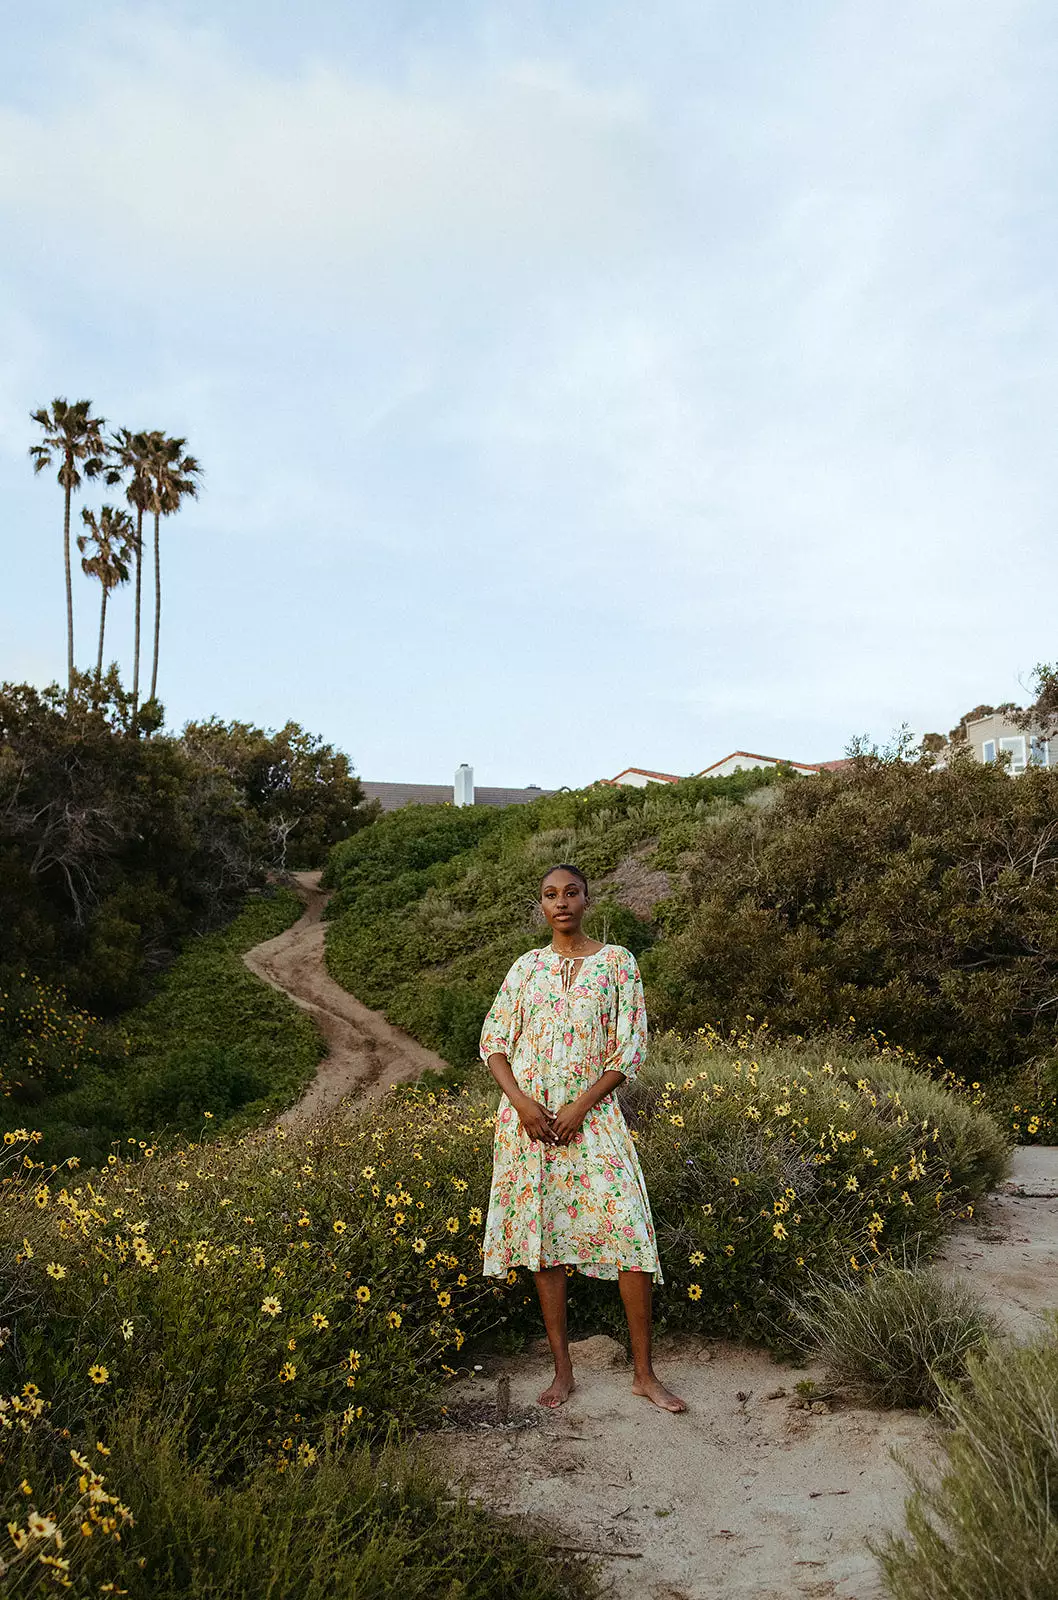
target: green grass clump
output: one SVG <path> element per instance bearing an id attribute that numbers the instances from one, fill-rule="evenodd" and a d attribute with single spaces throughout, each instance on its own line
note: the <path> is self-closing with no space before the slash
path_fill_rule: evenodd
<path id="1" fill-rule="evenodd" d="M 453 1490 L 412 1451 L 393 1441 L 374 1453 L 368 1447 L 305 1449 L 281 1473 L 268 1461 L 238 1475 L 207 1453 L 193 1457 L 178 1414 L 153 1410 L 141 1401 L 114 1414 L 106 1431 L 108 1442 L 91 1440 L 78 1455 L 101 1483 L 94 1521 L 80 1485 L 82 1466 L 70 1459 L 70 1445 L 43 1416 L 3 1441 L 0 1513 L 13 1530 L 5 1552 L 7 1596 L 55 1592 L 57 1576 L 67 1576 L 74 1596 L 124 1593 L 132 1600 L 375 1600 L 491 1600 L 500 1593 L 528 1600 L 587 1600 L 598 1591 L 589 1570 L 552 1549 L 543 1536 L 490 1513 Z M 62 1546 L 47 1532 L 28 1538 L 33 1512 L 57 1528 Z M 41 1564 L 41 1557 L 68 1562 L 68 1572 Z"/>
<path id="2" fill-rule="evenodd" d="M 1056 1600 L 1058 1589 L 1058 1319 L 1052 1319 L 1050 1329 L 1030 1344 L 969 1357 L 969 1387 L 946 1385 L 942 1413 L 950 1428 L 939 1470 L 927 1474 L 909 1468 L 913 1491 L 907 1506 L 907 1533 L 891 1537 L 876 1551 L 891 1600 Z"/>
<path id="3" fill-rule="evenodd" d="M 102 1162 L 118 1143 L 149 1144 L 181 1135 L 198 1136 L 205 1125 L 215 1132 L 250 1126 L 291 1103 L 311 1079 L 323 1049 L 312 1020 L 248 971 L 241 959 L 242 952 L 288 928 L 299 917 L 302 905 L 292 890 L 282 889 L 251 900 L 224 930 L 191 939 L 161 981 L 157 994 L 145 1005 L 125 1014 L 120 1025 L 104 1028 L 53 1001 L 63 1019 L 62 1035 L 75 1043 L 65 1054 L 68 1086 L 33 1081 L 12 1095 L 12 1115 L 29 1121 L 44 1134 L 43 1153 L 53 1162 L 74 1154 L 84 1163 Z"/>
<path id="4" fill-rule="evenodd" d="M 944 1384 L 964 1381 L 969 1357 L 998 1336 L 999 1324 L 970 1290 L 942 1278 L 931 1269 L 909 1269 L 890 1262 L 879 1263 L 865 1282 L 818 1282 L 797 1309 L 805 1330 L 806 1347 L 823 1361 L 832 1380 L 853 1387 L 870 1405 L 935 1409 L 942 1397 Z"/>

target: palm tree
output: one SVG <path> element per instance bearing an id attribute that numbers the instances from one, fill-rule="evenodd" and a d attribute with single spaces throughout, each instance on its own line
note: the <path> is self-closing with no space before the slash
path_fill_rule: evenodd
<path id="1" fill-rule="evenodd" d="M 123 510 L 104 504 L 98 516 L 87 507 L 82 509 L 82 519 L 88 532 L 77 536 L 77 544 L 82 556 L 82 569 L 86 575 L 98 578 L 102 587 L 102 597 L 96 677 L 97 686 L 101 679 L 107 603 L 110 591 L 129 580 L 129 561 L 133 552 L 134 530 L 132 518 Z"/>
<path id="2" fill-rule="evenodd" d="M 150 501 L 150 483 L 147 466 L 151 448 L 150 441 L 153 436 L 145 432 L 134 433 L 125 428 L 117 430 L 110 444 L 110 451 L 121 472 L 128 475 L 126 498 L 137 514 L 133 543 L 135 572 L 134 658 L 132 700 L 134 718 L 138 706 L 141 621 L 142 531 L 144 514 Z"/>
<path id="3" fill-rule="evenodd" d="M 29 448 L 36 474 L 58 461 L 58 480 L 64 491 L 64 550 L 67 617 L 68 707 L 72 707 L 74 671 L 74 633 L 70 541 L 71 494 L 81 486 L 82 476 L 77 463 L 83 463 L 84 477 L 95 478 L 103 469 L 109 451 L 103 435 L 104 419 L 90 415 L 92 403 L 88 400 L 79 400 L 71 405 L 65 398 L 56 397 L 50 409 L 45 407 L 31 413 L 32 420 L 44 429 L 44 441 Z"/>
<path id="4" fill-rule="evenodd" d="M 155 616 L 153 657 L 150 698 L 153 702 L 156 694 L 159 653 L 161 600 L 160 555 L 160 518 L 177 512 L 184 498 L 196 498 L 202 469 L 194 457 L 185 453 L 186 439 L 167 437 L 158 431 L 148 435 L 149 449 L 145 463 L 146 472 L 150 485 L 149 505 L 154 517 Z"/>

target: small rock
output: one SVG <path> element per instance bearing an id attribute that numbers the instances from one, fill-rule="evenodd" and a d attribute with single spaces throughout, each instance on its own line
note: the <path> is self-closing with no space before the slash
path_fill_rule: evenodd
<path id="1" fill-rule="evenodd" d="M 768 1392 L 764 1397 L 767 1401 L 785 1398 L 787 1394 L 787 1390 L 781 1386 Z"/>
<path id="2" fill-rule="evenodd" d="M 582 1340 L 573 1342 L 569 1348 L 574 1368 L 578 1366 L 591 1370 L 605 1370 L 627 1364 L 627 1355 L 621 1344 L 610 1336 L 599 1334 Z"/>

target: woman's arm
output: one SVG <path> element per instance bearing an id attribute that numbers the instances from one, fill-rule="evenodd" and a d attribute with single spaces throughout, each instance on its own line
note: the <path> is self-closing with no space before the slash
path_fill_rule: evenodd
<path id="1" fill-rule="evenodd" d="M 547 1110 L 520 1089 L 506 1054 L 498 1051 L 488 1055 L 487 1064 L 490 1073 L 518 1114 L 521 1126 L 530 1139 L 551 1143 L 557 1142 L 551 1115 Z"/>
<path id="2" fill-rule="evenodd" d="M 552 1126 L 558 1143 L 567 1144 L 575 1137 L 591 1109 L 625 1081 L 625 1073 L 609 1068 L 599 1078 L 572 1101 L 563 1106 L 554 1116 Z"/>

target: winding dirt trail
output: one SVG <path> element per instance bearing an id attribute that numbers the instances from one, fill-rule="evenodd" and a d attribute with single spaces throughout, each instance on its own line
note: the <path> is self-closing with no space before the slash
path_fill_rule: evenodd
<path id="1" fill-rule="evenodd" d="M 446 1062 L 348 993 L 327 974 L 324 953 L 325 927 L 322 917 L 330 893 L 320 888 L 320 871 L 292 873 L 293 885 L 306 906 L 299 921 L 283 933 L 243 953 L 247 968 L 315 1017 L 328 1050 L 304 1096 L 277 1120 L 285 1126 L 301 1126 L 320 1119 L 348 1098 L 360 1106 L 378 1100 L 396 1083 L 414 1080 L 426 1069 L 444 1070 Z"/>

